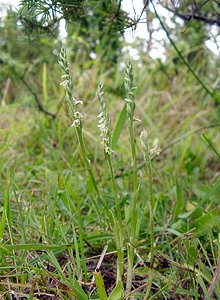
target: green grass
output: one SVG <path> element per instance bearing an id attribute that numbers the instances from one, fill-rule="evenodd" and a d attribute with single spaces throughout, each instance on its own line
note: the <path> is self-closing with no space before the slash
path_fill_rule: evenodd
<path id="1" fill-rule="evenodd" d="M 64 102 L 56 120 L 52 120 L 28 106 L 23 107 L 27 100 L 8 105 L 1 110 L 0 151 L 0 199 L 1 203 L 0 236 L 0 294 L 2 299 L 67 299 L 218 299 L 220 288 L 218 277 L 219 261 L 219 239 L 220 151 L 217 107 L 195 100 L 195 95 L 204 100 L 206 96 L 183 70 L 175 78 L 175 85 L 156 72 L 157 65 L 146 75 L 146 69 L 135 66 L 136 110 L 132 112 L 129 127 L 123 100 L 118 100 L 118 96 L 111 92 L 110 86 L 116 84 L 104 73 L 106 94 L 102 95 L 112 119 L 111 146 L 114 151 L 109 155 L 103 151 L 96 116 L 100 113 L 98 100 L 95 93 L 97 83 L 92 81 L 93 91 L 83 90 L 83 76 L 75 88 L 84 100 L 82 127 L 72 128 L 71 124 L 74 120 L 66 114 Z M 50 106 L 47 82 L 49 70 L 44 67 L 42 77 L 43 92 L 45 105 Z M 143 151 L 139 137 L 143 128 L 148 130 L 148 143 Z M 159 144 L 161 155 L 154 157 L 148 153 L 154 142 Z M 120 98 L 134 99 L 130 85 Z M 124 76 L 121 72 L 117 85 L 123 90 Z M 57 101 L 60 101 L 61 88 L 57 89 Z M 95 66 L 90 74 L 98 74 Z M 133 121 L 133 113 L 140 121 Z M 154 79 L 159 85 L 152 85 Z"/>

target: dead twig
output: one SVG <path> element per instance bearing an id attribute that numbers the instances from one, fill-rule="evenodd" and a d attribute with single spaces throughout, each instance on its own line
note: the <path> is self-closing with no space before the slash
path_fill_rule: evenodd
<path id="1" fill-rule="evenodd" d="M 50 116 L 54 119 L 56 118 L 56 114 L 54 114 L 48 111 L 44 108 L 37 95 L 35 91 L 34 92 L 28 83 L 25 79 L 26 78 L 19 76 L 21 77 L 19 77 L 22 82 L 29 91 L 33 96 L 37 105 L 38 109 L 45 114 Z"/>

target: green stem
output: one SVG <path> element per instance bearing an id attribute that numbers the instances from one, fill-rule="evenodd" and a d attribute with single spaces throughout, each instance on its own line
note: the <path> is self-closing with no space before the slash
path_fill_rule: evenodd
<path id="1" fill-rule="evenodd" d="M 124 269 L 124 264 L 123 243 L 123 239 L 124 241 L 122 234 L 123 229 L 122 228 L 122 218 L 118 193 L 118 190 L 116 181 L 113 167 L 111 159 L 111 156 L 108 154 L 106 154 L 107 161 L 108 163 L 111 176 L 112 186 L 114 194 L 115 199 L 116 207 L 118 222 L 116 220 L 114 229 L 115 231 L 115 235 L 117 251 L 117 282 L 121 280 L 122 280 L 123 273 Z"/>
<path id="2" fill-rule="evenodd" d="M 135 211 L 137 204 L 137 189 L 138 185 L 137 174 L 137 169 L 136 152 L 135 141 L 134 134 L 133 121 L 131 124 L 129 135 L 130 133 L 130 138 L 131 148 L 132 156 L 133 174 L 133 193 L 134 195 L 133 208 Z"/>
<path id="3" fill-rule="evenodd" d="M 151 269 L 150 268 L 148 279 L 148 284 L 146 293 L 143 299 L 143 300 L 147 300 L 149 298 L 151 290 L 153 279 L 153 274 Z"/>
<path id="4" fill-rule="evenodd" d="M 146 144 L 145 145 L 146 147 L 144 152 L 147 170 L 148 178 L 148 190 L 149 198 L 150 206 L 149 204 L 150 216 L 150 268 L 152 268 L 153 268 L 154 258 L 154 207 L 153 188 L 153 183 L 152 168 L 151 157 L 149 152 L 149 148 L 147 139 L 145 140 Z M 148 299 L 151 290 L 152 284 L 152 278 L 153 280 L 152 274 L 152 270 L 150 269 L 149 274 L 148 286 L 146 294 L 144 299 Z"/>
<path id="5" fill-rule="evenodd" d="M 133 197 L 131 206 L 130 211 L 131 229 L 130 236 L 130 242 L 128 246 L 128 261 L 127 274 L 126 291 L 128 294 L 131 290 L 132 280 L 133 267 L 134 261 L 134 247 L 136 238 L 137 226 L 137 196 L 138 183 L 137 170 L 136 151 L 134 135 L 133 121 L 130 121 L 129 131 L 130 139 L 130 144 L 132 157 L 133 177 Z"/>
<path id="6" fill-rule="evenodd" d="M 128 126 L 130 139 L 130 145 L 132 160 L 133 182 L 133 197 L 132 201 L 130 205 L 129 217 L 130 221 L 129 232 L 130 241 L 128 244 L 128 261 L 127 272 L 126 293 L 128 294 L 130 293 L 132 284 L 132 278 L 134 259 L 134 249 L 136 242 L 136 237 L 138 233 L 137 226 L 137 221 L 138 217 L 137 210 L 138 188 L 137 166 L 136 155 L 136 150 L 134 130 L 134 121 L 133 123 L 135 108 L 135 97 L 134 92 L 135 88 L 133 85 L 133 68 L 131 62 L 132 61 L 128 61 L 127 68 L 125 74 L 125 81 L 126 99 L 125 97 L 126 105 L 126 109 L 128 122 Z"/>
<path id="7" fill-rule="evenodd" d="M 84 282 L 87 282 L 87 277 L 88 275 L 85 257 L 83 241 L 83 229 L 81 213 L 80 204 L 79 198 L 77 196 L 77 206 L 78 216 L 79 232 L 79 245 L 81 256 L 82 264 L 84 275 Z"/>
<path id="8" fill-rule="evenodd" d="M 82 131 L 82 125 L 81 123 L 80 127 L 76 127 L 76 131 L 77 137 L 81 150 L 81 154 L 83 162 L 88 172 L 92 183 L 98 197 L 98 199 L 102 204 L 109 219 L 111 224 L 112 228 L 114 228 L 114 222 L 112 214 L 107 205 L 100 192 L 94 176 L 90 161 L 88 157 L 83 138 Z"/>
<path id="9" fill-rule="evenodd" d="M 122 217 L 121 213 L 120 204 L 118 193 L 118 190 L 116 180 L 112 163 L 111 158 L 112 157 L 108 154 L 106 154 L 106 156 L 109 167 L 111 178 L 115 201 L 117 214 L 119 225 L 121 228 L 122 226 Z"/>

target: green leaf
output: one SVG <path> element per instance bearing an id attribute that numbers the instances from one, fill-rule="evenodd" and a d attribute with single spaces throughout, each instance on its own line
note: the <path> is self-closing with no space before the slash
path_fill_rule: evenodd
<path id="1" fill-rule="evenodd" d="M 49 251 L 53 251 L 59 249 L 59 250 L 63 249 L 70 249 L 74 248 L 74 245 L 72 244 L 52 244 L 48 245 L 42 244 L 20 244 L 16 245 L 4 245 L 5 249 L 10 250 L 8 251 L 14 250 L 18 250 L 16 251 L 23 250 L 36 250 Z"/>
<path id="2" fill-rule="evenodd" d="M 184 206 L 184 202 L 181 189 L 178 181 L 176 177 L 176 202 L 174 208 L 173 216 L 174 222 L 176 221 L 179 215 L 182 211 Z"/>
<path id="3" fill-rule="evenodd" d="M 3 252 L 4 252 L 10 255 L 11 254 L 12 254 L 11 250 L 10 250 L 6 247 L 4 245 L 0 244 L 0 248 L 3 254 Z"/>
<path id="4" fill-rule="evenodd" d="M 197 218 L 201 216 L 202 216 L 202 214 L 203 212 L 201 207 L 198 207 L 193 210 L 182 214 L 178 216 L 181 219 L 188 219 Z"/>
<path id="5" fill-rule="evenodd" d="M 204 282 L 202 277 L 199 275 L 197 275 L 197 280 L 202 289 L 204 293 L 205 299 L 210 300 L 211 300 L 211 298 Z"/>
<path id="6" fill-rule="evenodd" d="M 113 238 L 113 234 L 111 233 L 99 233 L 101 234 L 96 234 L 85 236 L 85 240 L 88 241 L 98 241 L 102 240 L 111 239 Z"/>
<path id="7" fill-rule="evenodd" d="M 207 192 L 205 196 L 201 199 L 200 204 L 201 205 L 202 205 L 208 201 L 206 200 L 209 200 L 212 195 L 220 188 L 220 181 L 217 181 L 213 187 Z"/>
<path id="8" fill-rule="evenodd" d="M 53 265 L 56 269 L 63 283 L 71 289 L 71 292 L 77 299 L 82 300 L 88 300 L 88 298 L 84 291 L 76 279 L 72 282 L 72 279 L 68 279 L 64 273 L 62 269 L 53 252 L 51 252 L 47 254 L 49 260 Z"/>
<path id="9" fill-rule="evenodd" d="M 116 148 L 118 140 L 120 136 L 120 135 L 125 123 L 127 114 L 126 111 L 126 106 L 125 104 L 121 112 L 117 121 L 116 126 L 113 133 L 112 138 L 112 146 L 111 144 L 113 151 Z"/>
<path id="10" fill-rule="evenodd" d="M 119 281 L 113 290 L 108 299 L 111 300 L 119 300 L 123 299 L 123 285 L 121 281 Z"/>
<path id="11" fill-rule="evenodd" d="M 205 141 L 216 155 L 220 161 L 220 154 L 218 150 L 216 148 L 212 141 L 204 134 L 202 134 L 202 136 Z"/>
<path id="12" fill-rule="evenodd" d="M 4 235 L 4 233 L 6 222 L 7 217 L 8 219 L 9 213 L 9 208 L 10 210 L 9 203 L 10 198 L 9 194 L 10 190 L 10 187 L 9 182 L 6 187 L 5 196 L 4 206 L 3 208 L 1 221 L 0 226 L 0 239 L 2 239 Z"/>
<path id="13" fill-rule="evenodd" d="M 194 228 L 196 228 L 195 234 L 203 234 L 207 231 L 211 229 L 213 227 L 217 225 L 219 225 L 220 221 L 220 216 L 217 210 L 213 210 L 209 212 L 195 220 L 191 227 Z"/>
<path id="14" fill-rule="evenodd" d="M 181 294 L 185 296 L 187 295 L 192 296 L 194 296 L 198 298 L 199 294 L 195 291 L 188 290 L 183 288 L 177 288 L 177 290 L 175 290 L 179 293 L 177 294 Z"/>
<path id="15" fill-rule="evenodd" d="M 107 297 L 107 295 L 105 289 L 104 282 L 102 276 L 100 272 L 94 272 L 94 276 L 97 288 L 98 296 L 99 294 L 100 299 L 105 300 L 109 299 Z"/>
<path id="16" fill-rule="evenodd" d="M 187 252 L 188 254 L 188 258 L 189 264 L 193 265 L 195 262 L 196 256 L 198 251 L 196 247 L 195 246 L 191 246 L 191 248 L 190 246 Z"/>

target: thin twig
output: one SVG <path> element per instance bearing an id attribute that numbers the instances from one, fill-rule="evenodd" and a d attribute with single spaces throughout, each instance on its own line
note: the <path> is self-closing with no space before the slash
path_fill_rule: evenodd
<path id="1" fill-rule="evenodd" d="M 51 116 L 54 120 L 56 117 L 56 115 L 50 112 L 45 109 L 44 108 L 39 99 L 38 98 L 38 97 L 35 91 L 33 91 L 29 84 L 27 82 L 24 78 L 24 77 L 19 76 L 19 77 L 22 82 L 31 93 L 33 96 L 38 107 L 40 111 L 47 115 Z"/>
<path id="2" fill-rule="evenodd" d="M 105 245 L 105 246 L 102 252 L 96 267 L 95 270 L 99 270 L 105 257 L 108 247 L 108 245 Z M 90 284 L 91 284 L 91 286 L 94 284 L 95 280 L 94 274 L 93 277 Z"/>
<path id="3" fill-rule="evenodd" d="M 193 12 L 194 13 L 184 13 L 177 11 L 179 10 L 173 9 L 167 6 L 162 6 L 166 9 L 171 12 L 176 16 L 177 16 L 182 19 L 186 21 L 189 21 L 195 19 L 195 20 L 203 22 L 210 25 L 215 25 L 220 26 L 220 19 L 214 18 L 209 18 L 203 15 L 197 13 L 197 14 Z"/>

